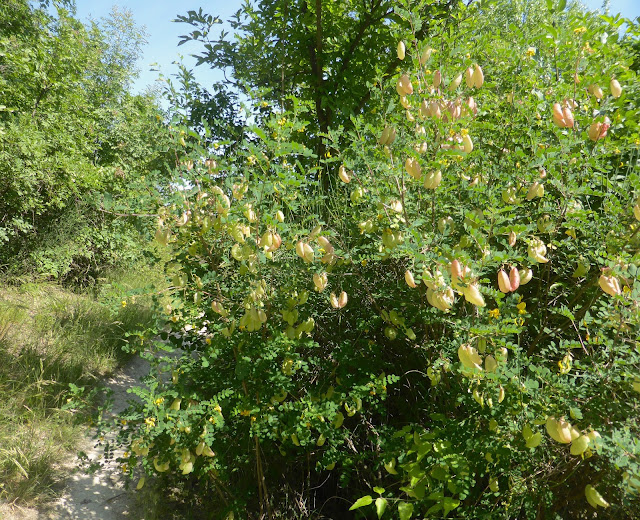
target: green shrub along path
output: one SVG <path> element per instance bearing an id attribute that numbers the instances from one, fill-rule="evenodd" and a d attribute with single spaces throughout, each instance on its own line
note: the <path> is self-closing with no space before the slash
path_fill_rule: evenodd
<path id="1" fill-rule="evenodd" d="M 121 428 L 129 447 L 128 468 L 155 478 L 160 489 L 178 489 L 196 518 L 384 518 L 535 519 L 639 518 L 640 290 L 640 137 L 637 22 L 583 12 L 579 5 L 562 1 L 445 3 L 431 0 L 370 1 L 377 22 L 350 2 L 290 2 L 254 1 L 244 12 L 238 38 L 215 40 L 215 18 L 197 10 L 180 19 L 191 31 L 184 39 L 203 42 L 202 63 L 228 67 L 229 87 L 236 81 L 249 99 L 239 111 L 245 122 L 241 140 L 218 137 L 212 120 L 193 120 L 188 97 L 171 124 L 179 161 L 157 212 L 156 239 L 169 257 L 170 302 L 162 307 L 176 336 L 170 345 L 185 352 L 166 361 L 162 378 L 152 373 Z"/>

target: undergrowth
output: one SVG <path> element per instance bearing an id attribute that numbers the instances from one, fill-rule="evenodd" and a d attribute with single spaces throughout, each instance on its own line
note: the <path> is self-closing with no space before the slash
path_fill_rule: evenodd
<path id="1" fill-rule="evenodd" d="M 73 459 L 73 451 L 91 419 L 100 380 L 126 362 L 130 352 L 134 352 L 154 320 L 150 294 L 153 284 L 160 280 L 151 267 L 111 273 L 90 290 L 78 293 L 51 283 L 5 283 L 0 293 L 0 434 L 0 501 L 27 506 L 36 507 L 51 501 L 62 488 L 58 485 L 64 478 L 64 462 Z"/>

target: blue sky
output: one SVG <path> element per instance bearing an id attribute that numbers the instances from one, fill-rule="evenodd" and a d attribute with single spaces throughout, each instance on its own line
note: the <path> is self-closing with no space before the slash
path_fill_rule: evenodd
<path id="1" fill-rule="evenodd" d="M 188 56 L 201 50 L 198 44 L 177 46 L 181 35 L 185 34 L 193 28 L 187 24 L 171 22 L 180 14 L 186 15 L 189 10 L 198 10 L 201 6 L 204 12 L 219 17 L 225 21 L 233 16 L 242 4 L 241 0 L 211 1 L 186 0 L 179 2 L 172 0 L 76 0 L 78 19 L 85 21 L 91 18 L 97 20 L 108 15 L 114 5 L 131 11 L 138 26 L 144 26 L 148 35 L 148 43 L 144 50 L 144 55 L 138 64 L 140 76 L 133 86 L 134 92 L 141 92 L 158 78 L 158 72 L 150 71 L 152 63 L 157 63 L 165 77 L 177 71 L 172 63 L 180 59 L 182 54 L 184 63 L 191 67 L 195 67 L 195 60 Z M 206 85 L 222 77 L 220 72 L 207 69 L 204 65 L 194 69 L 200 82 Z M 226 25 L 217 27 L 230 28 Z"/>
<path id="2" fill-rule="evenodd" d="M 108 14 L 113 5 L 131 10 L 138 25 L 145 26 L 148 33 L 148 44 L 145 48 L 143 57 L 138 64 L 141 72 L 139 79 L 133 85 L 134 92 L 141 92 L 158 78 L 158 72 L 150 72 L 150 65 L 156 62 L 164 75 L 168 76 L 176 71 L 173 62 L 184 56 L 184 63 L 193 68 L 199 82 L 205 86 L 221 78 L 221 73 L 202 66 L 195 68 L 195 62 L 188 54 L 199 52 L 199 46 L 186 44 L 178 48 L 179 36 L 186 33 L 190 26 L 171 22 L 179 14 L 186 14 L 188 10 L 198 10 L 201 6 L 204 11 L 227 21 L 242 5 L 242 0 L 185 0 L 178 2 L 170 0 L 77 0 L 77 16 L 84 21 L 89 18 L 98 19 Z M 610 13 L 621 13 L 624 17 L 633 18 L 640 16 L 640 0 L 610 0 L 609 5 Z M 603 4 L 602 0 L 583 0 L 583 4 L 592 10 L 600 9 Z"/>

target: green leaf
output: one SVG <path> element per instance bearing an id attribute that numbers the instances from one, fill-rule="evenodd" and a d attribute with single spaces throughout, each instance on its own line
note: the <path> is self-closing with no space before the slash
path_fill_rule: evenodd
<path id="1" fill-rule="evenodd" d="M 373 488 L 373 491 L 381 495 L 385 492 L 385 488 L 384 488 L 377 486 Z"/>
<path id="2" fill-rule="evenodd" d="M 384 513 L 385 512 L 388 505 L 388 501 L 382 497 L 378 497 L 375 502 L 376 510 L 378 518 L 381 518 Z"/>
<path id="3" fill-rule="evenodd" d="M 567 0 L 559 0 L 558 6 L 556 10 L 556 12 L 560 12 L 564 10 L 566 6 L 567 2 Z"/>
<path id="4" fill-rule="evenodd" d="M 413 503 L 403 502 L 398 505 L 399 516 L 400 520 L 408 520 L 412 517 L 414 509 Z"/>
<path id="5" fill-rule="evenodd" d="M 443 501 L 444 514 L 445 518 L 447 516 L 449 512 L 456 508 L 460 505 L 460 501 L 456 499 L 454 499 L 450 497 L 445 497 Z"/>
<path id="6" fill-rule="evenodd" d="M 370 495 L 366 495 L 357 500 L 350 508 L 349 510 L 354 510 L 359 508 L 362 507 L 370 505 L 373 501 L 373 499 Z"/>

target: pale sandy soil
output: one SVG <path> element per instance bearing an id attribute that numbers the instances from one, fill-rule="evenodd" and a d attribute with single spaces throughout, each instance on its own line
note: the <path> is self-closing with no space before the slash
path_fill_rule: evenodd
<path id="1" fill-rule="evenodd" d="M 133 490 L 125 491 L 122 473 L 116 459 L 122 455 L 122 450 L 113 451 L 112 457 L 105 461 L 103 446 L 97 446 L 93 431 L 88 431 L 84 443 L 78 448 L 86 453 L 90 462 L 100 463 L 98 471 L 88 473 L 79 467 L 78 457 L 72 457 L 67 464 L 70 472 L 63 495 L 58 501 L 46 510 L 39 511 L 0 504 L 0 520 L 119 520 L 126 519 L 144 520 L 134 509 Z M 136 356 L 130 363 L 105 382 L 105 386 L 113 391 L 113 413 L 118 413 L 125 409 L 128 401 L 132 399 L 132 395 L 127 393 L 127 389 L 140 383 L 140 379 L 148 374 L 149 366 L 147 362 Z"/>

